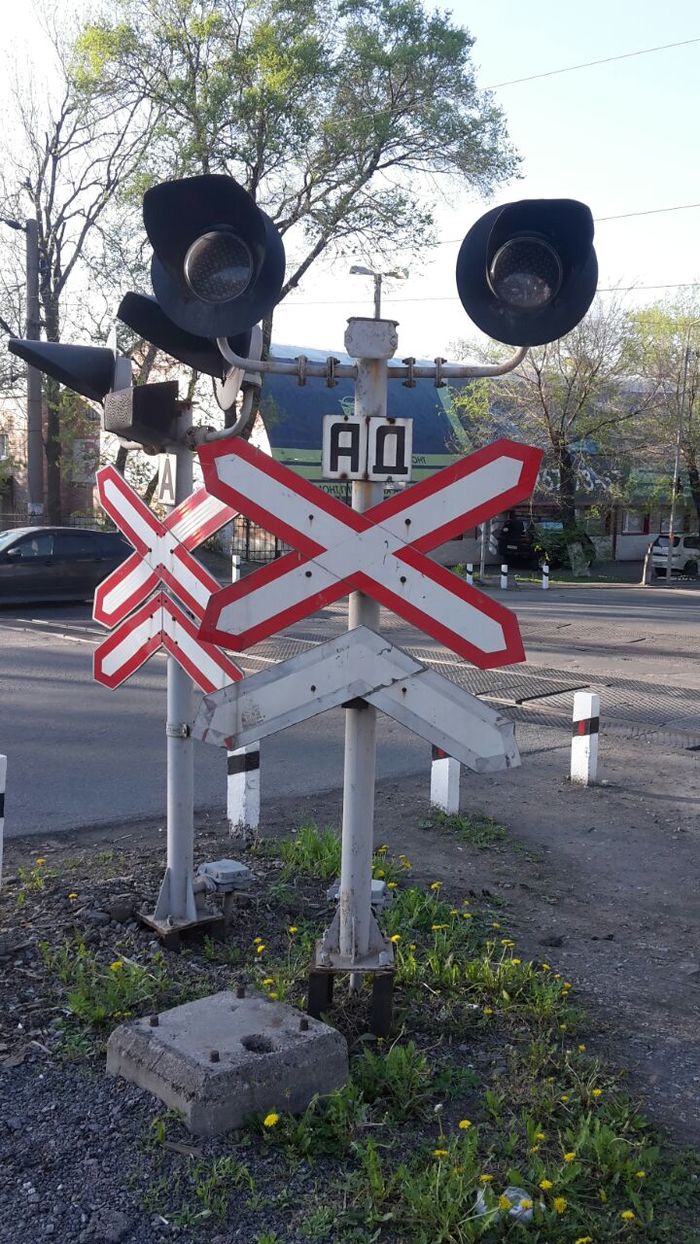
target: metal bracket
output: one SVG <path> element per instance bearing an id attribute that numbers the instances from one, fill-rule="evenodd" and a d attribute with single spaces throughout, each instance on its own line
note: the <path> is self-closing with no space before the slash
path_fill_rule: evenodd
<path id="1" fill-rule="evenodd" d="M 326 387 L 334 387 L 337 385 L 338 381 L 336 377 L 336 371 L 340 364 L 340 360 L 331 356 L 327 358 L 326 362 L 327 366 L 326 381 Z"/>
<path id="2" fill-rule="evenodd" d="M 407 366 L 407 378 L 402 381 L 403 387 L 414 388 L 416 385 L 416 381 L 414 373 L 416 358 L 414 357 L 403 358 L 402 362 Z"/>
<path id="3" fill-rule="evenodd" d="M 447 361 L 445 358 L 439 357 L 434 359 L 435 367 L 435 371 L 434 388 L 444 387 L 446 382 L 443 376 L 442 370 L 443 366 Z"/>
<path id="4" fill-rule="evenodd" d="M 166 722 L 166 737 L 188 739 L 191 734 L 191 726 L 187 723 L 176 723 Z"/>
<path id="5" fill-rule="evenodd" d="M 297 360 L 297 381 L 299 386 L 305 386 L 307 378 L 307 368 L 308 360 L 305 355 L 300 355 Z"/>

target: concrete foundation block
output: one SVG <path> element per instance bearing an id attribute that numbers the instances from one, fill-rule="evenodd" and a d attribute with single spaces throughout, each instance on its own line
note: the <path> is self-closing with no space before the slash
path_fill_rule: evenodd
<path id="1" fill-rule="evenodd" d="M 315 1094 L 325 1094 L 344 1085 L 348 1077 L 348 1053 L 345 1039 L 335 1029 L 287 1005 L 250 991 L 244 999 L 226 991 L 176 1007 L 157 1016 L 157 1026 L 147 1017 L 122 1025 L 112 1032 L 107 1046 L 107 1072 L 122 1076 L 153 1093 L 170 1108 L 180 1111 L 189 1130 L 198 1135 L 212 1135 L 242 1126 L 252 1114 L 276 1111 L 302 1112 Z"/>

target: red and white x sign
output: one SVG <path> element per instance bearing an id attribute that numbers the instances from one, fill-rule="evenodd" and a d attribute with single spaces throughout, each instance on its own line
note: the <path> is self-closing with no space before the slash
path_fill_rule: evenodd
<path id="1" fill-rule="evenodd" d="M 136 552 L 128 558 L 96 589 L 93 614 L 95 620 L 108 627 L 114 626 L 145 601 L 149 595 L 161 582 L 170 588 L 196 617 L 202 618 L 211 592 L 218 589 L 219 584 L 189 552 L 235 516 L 235 511 L 202 488 L 187 498 L 161 522 L 112 465 L 99 470 L 96 477 L 100 502 L 117 526 L 135 547 Z"/>
<path id="2" fill-rule="evenodd" d="M 210 597 L 199 635 L 225 647 L 246 648 L 355 589 L 366 593 L 472 663 L 485 669 L 525 659 L 517 620 L 512 613 L 424 555 L 448 539 L 520 502 L 533 491 L 542 454 L 539 450 L 503 438 L 362 513 L 354 511 L 239 438 L 233 442 L 212 443 L 199 449 L 207 490 L 297 550 Z"/>
<path id="3" fill-rule="evenodd" d="M 157 592 L 119 626 L 94 650 L 94 676 L 97 681 L 112 689 L 122 684 L 156 652 L 163 649 L 173 656 L 199 687 L 206 693 L 210 693 L 242 678 L 241 671 L 220 649 L 201 640 L 196 626 L 184 611 L 163 592 Z"/>

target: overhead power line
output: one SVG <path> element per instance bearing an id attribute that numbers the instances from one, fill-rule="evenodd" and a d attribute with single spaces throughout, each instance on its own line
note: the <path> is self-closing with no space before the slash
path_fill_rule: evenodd
<path id="1" fill-rule="evenodd" d="M 644 49 L 595 60 L 523 77 L 494 84 L 485 89 L 497 89 L 507 86 L 519 84 L 535 80 L 581 70 L 587 68 L 670 49 L 690 45 L 700 42 L 700 36 L 689 39 Z"/>
<path id="2" fill-rule="evenodd" d="M 700 203 L 695 203 L 671 206 L 653 209 L 645 209 L 618 214 L 593 218 L 595 223 L 600 223 L 604 222 L 665 213 L 700 208 Z M 459 238 L 442 240 L 435 245 L 448 245 L 461 243 L 464 238 Z"/>
<path id="3" fill-rule="evenodd" d="M 637 291 L 641 292 L 662 289 L 700 288 L 700 282 L 690 282 L 686 283 L 676 283 L 603 287 L 598 288 L 597 293 L 610 292 L 614 293 Z M 432 303 L 448 301 L 457 302 L 461 301 L 457 295 L 438 295 L 434 296 L 416 296 L 398 297 L 384 296 L 382 300 L 386 304 L 428 302 Z M 288 307 L 313 306 L 335 306 L 340 305 L 340 299 L 318 300 L 295 299 L 287 303 Z M 342 299 L 343 305 L 364 305 L 366 299 Z M 284 307 L 284 301 L 278 305 L 278 309 Z"/>

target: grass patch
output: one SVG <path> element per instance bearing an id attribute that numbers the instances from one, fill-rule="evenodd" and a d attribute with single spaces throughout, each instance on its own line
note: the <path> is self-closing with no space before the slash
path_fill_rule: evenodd
<path id="1" fill-rule="evenodd" d="M 487 849 L 505 841 L 508 836 L 507 828 L 484 814 L 461 815 L 450 815 L 435 809 L 426 820 L 421 821 L 419 827 L 425 830 L 437 831 L 451 836 L 480 849 Z"/>
<path id="2" fill-rule="evenodd" d="M 148 967 L 120 956 L 108 963 L 101 961 L 79 936 L 73 942 L 67 942 L 57 948 L 51 948 L 45 941 L 38 946 L 45 966 L 63 987 L 69 1012 L 74 1023 L 71 1029 L 74 1045 L 80 1036 L 80 1027 L 75 1027 L 75 1020 L 84 1028 L 103 1029 L 132 1016 L 160 1008 L 174 989 L 162 953 L 157 952 Z"/>
<path id="3" fill-rule="evenodd" d="M 339 876 L 341 859 L 341 845 L 339 836 L 334 830 L 327 828 L 321 831 L 311 822 L 300 827 L 296 835 L 291 839 L 282 841 L 279 846 L 280 857 L 282 861 L 282 877 L 284 881 L 294 876 L 301 875 L 330 883 Z"/>

